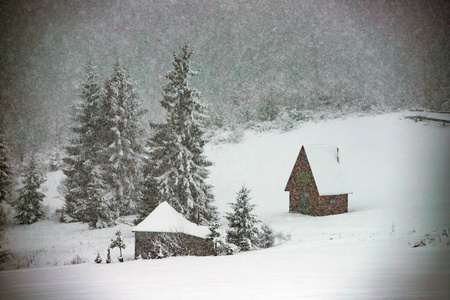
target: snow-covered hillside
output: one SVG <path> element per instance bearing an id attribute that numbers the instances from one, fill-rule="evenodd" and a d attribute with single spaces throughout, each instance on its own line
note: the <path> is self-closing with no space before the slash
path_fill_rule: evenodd
<path id="1" fill-rule="evenodd" d="M 233 200 L 242 183 L 252 190 L 253 202 L 259 206 L 255 210 L 265 222 L 279 222 L 282 227 L 288 215 L 288 193 L 283 191 L 302 144 L 332 144 L 340 147 L 340 161 L 346 169 L 348 182 L 353 192 L 349 197 L 349 214 L 343 217 L 346 221 L 362 214 L 378 215 L 376 227 L 384 226 L 388 230 L 394 223 L 398 229 L 413 230 L 409 226 L 413 224 L 416 230 L 421 229 L 425 231 L 449 226 L 450 188 L 449 182 L 450 170 L 450 129 L 439 124 L 417 123 L 405 119 L 402 113 L 360 118 L 356 117 L 326 122 L 309 123 L 294 131 L 282 134 L 276 132 L 259 134 L 247 132 L 243 144 L 227 144 L 210 148 L 208 152 L 210 158 L 215 164 L 212 170 L 211 179 L 215 187 L 216 197 L 216 204 L 221 212 L 229 210 L 227 203 Z M 322 222 L 343 216 L 333 216 L 324 218 L 313 218 L 312 228 L 307 228 L 306 233 L 313 229 Z M 362 230 L 367 219 L 362 217 L 362 224 L 358 218 L 353 230 Z M 306 226 L 294 227 L 296 234 Z M 302 216 L 293 215 L 295 219 Z M 343 224 L 339 221 L 341 229 Z"/>
<path id="2" fill-rule="evenodd" d="M 270 249 L 219 257 L 182 257 L 159 260 L 144 260 L 98 265 L 93 262 L 97 250 L 105 257 L 107 243 L 119 227 L 126 237 L 125 257 L 131 259 L 134 249 L 131 226 L 122 224 L 116 228 L 89 231 L 86 224 L 61 224 L 49 220 L 26 226 L 16 226 L 5 232 L 13 251 L 29 251 L 36 256 L 37 266 L 59 265 L 76 255 L 86 258 L 88 263 L 79 265 L 36 268 L 0 272 L 0 299 L 142 299 L 323 299 L 420 298 L 447 299 L 450 294 L 450 260 L 449 218 L 450 214 L 450 129 L 439 124 L 417 123 L 404 119 L 402 112 L 378 116 L 350 118 L 306 124 L 294 131 L 281 134 L 277 132 L 260 133 L 246 132 L 241 144 L 208 145 L 206 153 L 214 165 L 211 169 L 210 181 L 214 186 L 217 207 L 222 214 L 230 209 L 228 203 L 234 202 L 236 194 L 243 184 L 251 190 L 252 203 L 257 204 L 256 212 L 263 221 L 292 237 L 290 241 Z M 341 159 L 346 168 L 349 184 L 354 192 L 349 198 L 349 213 L 324 217 L 314 217 L 288 213 L 288 194 L 284 189 L 301 145 L 319 143 L 339 145 Z M 413 248 L 421 240 L 426 246 Z"/>

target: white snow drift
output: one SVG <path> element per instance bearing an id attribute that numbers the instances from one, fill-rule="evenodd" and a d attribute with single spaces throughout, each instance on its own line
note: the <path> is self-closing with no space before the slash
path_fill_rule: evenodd
<path id="1" fill-rule="evenodd" d="M 43 253 L 55 259 L 76 254 L 89 258 L 89 263 L 79 265 L 36 268 L 0 272 L 0 299 L 354 299 L 403 299 L 407 298 L 448 299 L 450 292 L 449 228 L 450 200 L 450 129 L 439 124 L 419 123 L 404 119 L 402 112 L 371 117 L 353 117 L 341 120 L 305 124 L 297 130 L 287 133 L 246 133 L 242 143 L 208 146 L 206 155 L 215 163 L 211 170 L 210 182 L 214 187 L 216 203 L 222 215 L 230 209 L 228 203 L 235 201 L 236 194 L 243 184 L 251 190 L 252 202 L 257 205 L 255 211 L 264 222 L 291 235 L 291 241 L 270 249 L 217 257 L 180 257 L 157 260 L 142 260 L 108 264 L 93 263 L 97 249 L 103 254 L 116 228 L 89 231 L 86 224 L 61 224 L 51 221 L 42 221 L 29 226 L 17 226 L 5 232 L 9 242 L 4 248 L 37 250 L 46 249 Z M 353 194 L 349 195 L 349 213 L 323 217 L 314 217 L 288 213 L 288 193 L 283 191 L 302 144 L 324 144 L 339 145 L 349 185 Z M 123 255 L 131 259 L 134 250 L 132 229 L 130 225 L 120 224 L 128 245 Z M 424 241 L 425 247 L 413 247 L 418 241 Z"/>
<path id="2" fill-rule="evenodd" d="M 210 231 L 208 226 L 199 226 L 189 221 L 175 210 L 168 202 L 165 201 L 160 204 L 140 223 L 136 227 L 132 228 L 132 232 L 166 232 L 177 233 L 179 232 L 202 238 L 206 238 Z"/>

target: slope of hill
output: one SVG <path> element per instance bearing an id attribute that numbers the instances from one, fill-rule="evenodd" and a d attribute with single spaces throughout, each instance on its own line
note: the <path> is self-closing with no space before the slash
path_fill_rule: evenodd
<path id="1" fill-rule="evenodd" d="M 302 298 L 321 299 L 425 298 L 446 299 L 449 295 L 450 265 L 448 258 L 450 251 L 449 224 L 450 206 L 450 187 L 448 183 L 450 155 L 448 149 L 450 130 L 440 125 L 414 122 L 404 119 L 402 112 L 370 117 L 353 117 L 325 122 L 307 123 L 294 131 L 282 134 L 275 132 L 262 133 L 246 132 L 241 144 L 208 145 L 207 154 L 215 163 L 211 170 L 210 180 L 214 187 L 217 205 L 222 214 L 230 209 L 227 203 L 234 201 L 236 193 L 243 183 L 251 190 L 252 202 L 257 205 L 256 212 L 266 223 L 291 235 L 290 241 L 269 249 L 219 257 L 185 257 L 96 265 L 93 260 L 98 249 L 104 257 L 107 244 L 116 228 L 89 231 L 83 224 L 62 224 L 52 221 L 42 221 L 29 226 L 17 226 L 7 231 L 7 236 L 30 250 L 45 247 L 54 259 L 64 256 L 63 250 L 87 258 L 88 263 L 75 266 L 61 266 L 0 272 L 0 298 L 5 299 L 75 299 L 84 298 L 109 299 L 130 298 L 191 299 L 294 299 Z M 349 199 L 350 213 L 324 217 L 314 217 L 288 213 L 288 194 L 284 192 L 285 184 L 302 143 L 331 143 L 339 146 L 353 192 Z M 120 224 L 128 245 L 125 255 L 131 260 L 134 247 L 130 225 Z M 30 237 L 32 242 L 23 241 L 24 237 Z M 77 244 L 76 253 L 69 249 Z"/>

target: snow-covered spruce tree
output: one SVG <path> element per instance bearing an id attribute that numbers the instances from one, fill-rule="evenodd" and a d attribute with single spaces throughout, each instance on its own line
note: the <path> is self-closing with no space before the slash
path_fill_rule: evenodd
<path id="1" fill-rule="evenodd" d="M 140 188 L 141 192 L 140 196 L 136 202 L 136 213 L 137 217 L 134 221 L 136 225 L 141 222 L 145 218 L 157 207 L 159 203 L 158 198 L 158 183 L 154 176 L 155 166 L 148 157 L 143 160 L 144 164 L 142 172 L 142 179 Z"/>
<path id="2" fill-rule="evenodd" d="M 10 163 L 8 157 L 8 151 L 3 131 L 2 127 L 0 127 L 0 203 L 6 201 L 11 191 L 11 186 L 13 181 Z"/>
<path id="3" fill-rule="evenodd" d="M 173 69 L 165 75 L 169 82 L 162 88 L 163 98 L 160 102 L 162 106 L 167 112 L 166 123 L 153 125 L 155 134 L 150 141 L 150 160 L 156 165 L 154 174 L 157 181 L 159 193 L 159 202 L 166 201 L 179 212 L 186 216 L 189 220 L 198 224 L 206 225 L 217 218 L 217 209 L 211 204 L 214 200 L 210 185 L 205 182 L 210 172 L 206 169 L 212 164 L 203 155 L 205 140 L 203 136 L 203 129 L 205 118 L 205 105 L 199 100 L 199 92 L 190 86 L 189 79 L 194 73 L 190 68 L 192 52 L 186 43 L 180 49 L 180 53 L 174 53 L 172 61 Z"/>
<path id="4" fill-rule="evenodd" d="M 87 201 L 83 206 L 83 210 L 86 214 L 85 219 L 91 229 L 110 227 L 116 225 L 119 214 L 118 204 L 114 200 L 114 196 L 110 188 L 103 179 L 102 169 L 94 166 L 89 177 L 90 181 L 87 186 Z"/>
<path id="5" fill-rule="evenodd" d="M 215 256 L 220 255 L 231 255 L 237 252 L 239 252 L 239 248 L 233 244 L 226 242 L 225 238 L 222 237 L 220 232 L 217 230 L 221 225 L 221 223 L 215 222 L 213 222 L 209 227 L 210 232 L 207 237 L 208 241 L 209 242 L 211 247 L 213 247 Z"/>
<path id="6" fill-rule="evenodd" d="M 139 119 L 146 111 L 140 107 L 142 102 L 139 98 L 139 94 L 128 72 L 127 68 L 116 62 L 113 71 L 113 77 L 106 82 L 105 91 L 105 96 L 102 102 L 102 130 L 104 134 L 101 138 L 101 142 L 103 146 L 102 155 L 102 160 L 107 175 L 105 179 L 109 185 L 113 188 L 115 201 L 118 203 L 121 214 L 125 214 L 134 213 L 135 207 L 134 199 L 139 198 L 139 188 L 140 172 L 142 164 L 143 150 L 142 137 L 143 129 Z"/>
<path id="7" fill-rule="evenodd" d="M 41 185 L 46 181 L 46 179 L 39 169 L 36 160 L 33 154 L 24 168 L 22 172 L 23 180 L 23 187 L 19 189 L 19 197 L 15 207 L 17 212 L 16 219 L 22 224 L 31 224 L 39 220 L 44 214 L 42 210 L 42 203 L 45 196 L 40 190 Z"/>
<path id="8" fill-rule="evenodd" d="M 251 213 L 256 205 L 250 203 L 251 198 L 249 196 L 250 190 L 243 186 L 237 195 L 236 203 L 230 203 L 234 213 L 227 213 L 226 218 L 228 222 L 229 229 L 227 231 L 227 236 L 226 238 L 227 242 L 231 243 L 239 247 L 241 251 L 246 251 L 257 248 L 259 231 L 256 225 L 260 222 L 255 215 Z"/>
<path id="9" fill-rule="evenodd" d="M 89 223 L 93 225 L 95 219 L 100 219 L 109 224 L 113 224 L 117 217 L 116 211 L 104 211 L 108 206 L 101 207 L 103 210 L 96 209 L 92 210 L 93 204 L 89 202 L 93 199 L 97 199 L 96 202 L 103 202 L 98 199 L 105 189 L 103 185 L 98 182 L 103 180 L 104 174 L 101 163 L 100 156 L 102 129 L 102 117 L 101 102 L 104 92 L 97 80 L 97 76 L 95 73 L 95 67 L 89 62 L 85 68 L 85 77 L 81 84 L 81 92 L 80 96 L 81 100 L 74 105 L 74 115 L 73 119 L 76 125 L 71 128 L 73 135 L 70 141 L 70 145 L 66 146 L 67 157 L 63 159 L 67 167 L 63 171 L 67 177 L 64 182 L 64 191 L 65 201 L 64 212 L 75 220 Z M 104 216 L 111 216 L 111 219 L 105 220 Z M 97 213 L 103 216 L 94 216 Z M 97 191 L 93 190 L 96 188 L 100 189 Z"/>

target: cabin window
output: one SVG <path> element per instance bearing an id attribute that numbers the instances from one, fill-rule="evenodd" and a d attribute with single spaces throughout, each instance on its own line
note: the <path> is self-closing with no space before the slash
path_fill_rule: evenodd
<path id="1" fill-rule="evenodd" d="M 335 204 L 336 202 L 336 201 L 335 197 L 331 197 L 330 200 L 330 204 Z"/>
<path id="2" fill-rule="evenodd" d="M 309 173 L 305 172 L 298 172 L 297 174 L 297 178 L 296 178 L 298 182 L 309 183 L 310 183 L 311 179 L 311 175 Z"/>
<path id="3" fill-rule="evenodd" d="M 306 155 L 302 154 L 301 157 L 301 162 L 306 162 Z"/>

